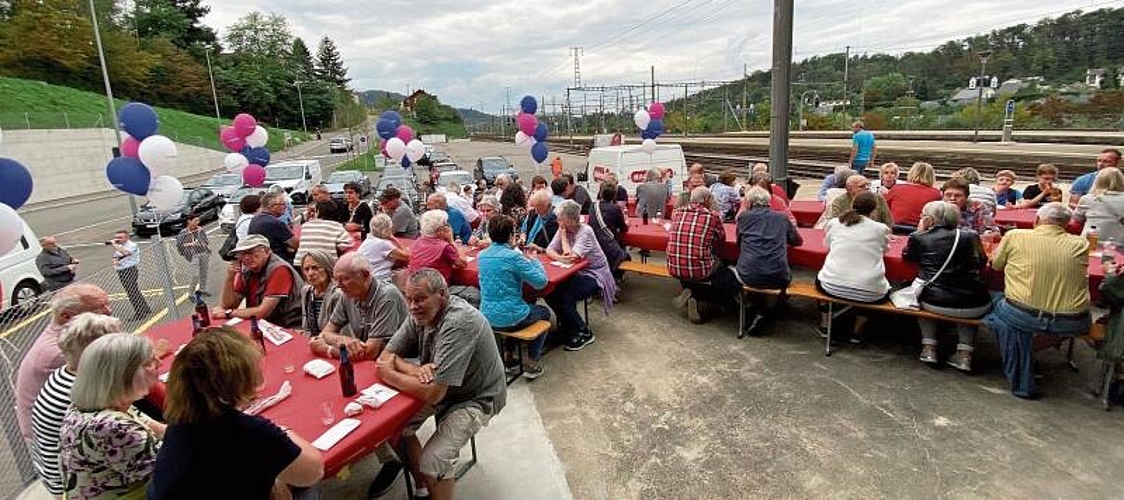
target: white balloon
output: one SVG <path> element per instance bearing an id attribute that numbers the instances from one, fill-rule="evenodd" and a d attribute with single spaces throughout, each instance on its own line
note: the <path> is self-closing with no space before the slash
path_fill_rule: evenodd
<path id="1" fill-rule="evenodd" d="M 180 181 L 174 177 L 166 175 L 161 175 L 152 180 L 147 196 L 150 203 L 156 208 L 162 210 L 167 210 L 179 204 L 183 197 L 184 190 Z"/>
<path id="2" fill-rule="evenodd" d="M 224 164 L 227 171 L 236 174 L 241 174 L 245 168 L 249 163 L 247 158 L 243 155 L 239 153 L 229 153 L 224 159 Z"/>
<path id="3" fill-rule="evenodd" d="M 641 150 L 646 153 L 651 154 L 655 152 L 657 145 L 656 141 L 653 139 L 645 139 L 641 145 Z"/>
<path id="4" fill-rule="evenodd" d="M 393 137 L 386 142 L 385 148 L 389 156 L 393 159 L 400 161 L 404 157 L 406 150 L 406 145 L 399 137 Z"/>
<path id="5" fill-rule="evenodd" d="M 533 137 L 528 135 L 521 131 L 517 131 L 514 140 L 516 145 L 529 147 L 533 145 L 535 141 Z"/>
<path id="6" fill-rule="evenodd" d="M 640 109 L 635 112 L 634 117 L 634 122 L 637 127 L 642 130 L 645 130 L 648 126 L 651 120 L 649 113 L 645 109 Z"/>
<path id="7" fill-rule="evenodd" d="M 175 143 L 168 138 L 160 135 L 153 135 L 143 140 L 138 149 L 138 157 L 154 177 L 170 170 L 175 165 L 175 159 L 178 155 L 178 151 Z"/>
<path id="8" fill-rule="evenodd" d="M 254 132 L 245 138 L 247 144 L 251 147 L 264 147 L 268 140 L 268 133 L 265 128 L 264 128 L 259 125 L 255 127 Z"/>
<path id="9" fill-rule="evenodd" d="M 14 209 L 5 204 L 0 203 L 0 256 L 5 255 L 18 245 L 23 235 L 24 222 Z"/>
<path id="10" fill-rule="evenodd" d="M 406 144 L 405 149 L 405 155 L 411 162 L 415 162 L 424 157 L 426 152 L 424 143 L 417 139 L 413 139 Z"/>

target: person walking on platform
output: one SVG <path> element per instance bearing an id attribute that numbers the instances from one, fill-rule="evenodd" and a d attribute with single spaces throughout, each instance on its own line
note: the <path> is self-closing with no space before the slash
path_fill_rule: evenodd
<path id="1" fill-rule="evenodd" d="M 185 229 L 176 236 L 176 247 L 178 252 L 189 264 L 196 265 L 195 274 L 189 287 L 204 296 L 210 296 L 207 287 L 209 263 L 211 252 L 207 235 L 200 225 L 200 220 L 197 214 L 187 214 L 187 223 Z"/>
<path id="2" fill-rule="evenodd" d="M 853 143 L 849 160 L 851 167 L 857 174 L 862 175 L 864 170 L 875 162 L 877 151 L 874 134 L 865 129 L 864 123 L 860 121 L 855 121 L 852 126 L 853 134 Z"/>
<path id="3" fill-rule="evenodd" d="M 115 233 L 114 239 L 105 242 L 106 245 L 111 247 L 113 251 L 113 264 L 122 285 L 134 309 L 134 319 L 141 320 L 150 315 L 151 311 L 138 285 L 139 272 L 137 268 L 140 260 L 140 254 L 138 245 L 130 240 L 130 234 L 126 231 L 122 230 Z"/>

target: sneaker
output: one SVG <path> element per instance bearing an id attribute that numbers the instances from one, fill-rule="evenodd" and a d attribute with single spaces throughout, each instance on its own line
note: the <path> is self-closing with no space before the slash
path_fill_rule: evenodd
<path id="1" fill-rule="evenodd" d="M 505 364 L 505 373 L 508 375 L 514 375 L 518 373 L 520 368 L 518 363 L 511 364 Z"/>
<path id="2" fill-rule="evenodd" d="M 691 291 L 688 289 L 683 289 L 680 293 L 674 300 L 674 304 L 677 309 L 682 309 L 686 307 L 687 303 L 691 296 Z"/>
<path id="3" fill-rule="evenodd" d="M 919 357 L 920 361 L 931 364 L 935 364 L 938 363 L 936 346 L 932 345 L 923 345 L 921 353 Z"/>
<path id="4" fill-rule="evenodd" d="M 540 361 L 534 364 L 535 365 L 527 364 L 524 368 L 522 376 L 529 380 L 533 380 L 539 377 L 544 373 L 544 369 L 542 361 Z"/>
<path id="5" fill-rule="evenodd" d="M 703 319 L 701 314 L 699 301 L 691 295 L 688 299 L 686 305 L 686 311 L 688 320 L 692 323 L 697 324 L 703 323 Z"/>
<path id="6" fill-rule="evenodd" d="M 401 475 L 403 470 L 403 466 L 401 462 L 396 460 L 383 464 L 372 483 L 368 486 L 367 495 L 368 500 L 381 497 L 390 491 Z"/>
<path id="7" fill-rule="evenodd" d="M 423 488 L 424 489 L 415 490 L 415 493 L 412 500 L 430 500 L 430 495 L 428 490 Z"/>
<path id="8" fill-rule="evenodd" d="M 755 313 L 750 320 L 744 329 L 739 333 L 738 338 L 742 338 L 747 335 L 752 336 L 759 336 L 762 332 L 758 330 L 763 326 L 765 318 L 764 315 Z"/>
<path id="9" fill-rule="evenodd" d="M 578 351 L 591 344 L 595 341 L 595 336 L 590 332 L 586 332 L 570 337 L 563 349 L 570 351 Z"/>
<path id="10" fill-rule="evenodd" d="M 971 372 L 971 361 L 972 355 L 971 351 L 963 350 L 958 350 L 954 355 L 947 360 L 948 365 L 964 372 Z"/>
<path id="11" fill-rule="evenodd" d="M 861 345 L 864 341 L 864 334 L 859 333 L 855 332 L 848 338 L 848 342 L 855 345 Z"/>

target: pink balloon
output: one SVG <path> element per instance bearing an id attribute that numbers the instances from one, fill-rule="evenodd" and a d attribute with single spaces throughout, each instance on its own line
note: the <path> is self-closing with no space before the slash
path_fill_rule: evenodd
<path id="1" fill-rule="evenodd" d="M 654 102 L 649 105 L 648 110 L 649 114 L 652 119 L 661 120 L 663 119 L 665 112 L 665 108 L 663 103 L 659 102 Z"/>
<path id="2" fill-rule="evenodd" d="M 244 138 L 254 133 L 257 124 L 256 120 L 252 115 L 245 113 L 241 113 L 236 116 L 233 121 L 233 128 L 237 131 L 238 135 Z"/>
<path id="3" fill-rule="evenodd" d="M 232 127 L 223 127 L 220 133 L 220 140 L 226 148 L 233 152 L 241 152 L 246 146 L 245 137 L 239 134 L 236 128 Z"/>
<path id="4" fill-rule="evenodd" d="M 250 164 L 244 168 L 243 172 L 242 172 L 244 184 L 253 187 L 259 187 L 263 185 L 266 177 L 266 171 L 264 167 L 254 164 Z"/>
<path id="5" fill-rule="evenodd" d="M 534 136 L 538 124 L 537 119 L 534 115 L 524 113 L 520 113 L 516 119 L 518 127 L 523 133 L 529 136 Z"/>
<path id="6" fill-rule="evenodd" d="M 122 156 L 126 157 L 139 159 L 139 154 L 138 150 L 141 142 L 131 136 L 127 136 L 122 142 L 121 151 Z"/>
<path id="7" fill-rule="evenodd" d="M 407 143 L 414 138 L 414 132 L 412 128 L 404 124 L 399 126 L 396 130 L 396 136 L 404 142 Z"/>

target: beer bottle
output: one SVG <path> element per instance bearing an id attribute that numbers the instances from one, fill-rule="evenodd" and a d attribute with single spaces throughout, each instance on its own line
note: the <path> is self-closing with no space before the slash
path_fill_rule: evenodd
<path id="1" fill-rule="evenodd" d="M 198 314 L 192 314 L 191 321 L 192 319 L 192 337 L 194 337 L 201 331 L 202 327 L 200 318 Z"/>
<path id="2" fill-rule="evenodd" d="M 264 341 L 264 336 L 259 324 L 257 316 L 251 316 L 251 320 L 250 324 L 251 328 L 251 339 L 257 343 L 263 355 L 266 353 L 266 349 Z"/>
<path id="3" fill-rule="evenodd" d="M 339 345 L 340 356 L 339 371 L 341 387 L 343 396 L 348 397 L 353 396 L 357 393 L 357 389 L 354 378 L 354 369 L 349 357 L 348 351 L 346 345 Z"/>
<path id="4" fill-rule="evenodd" d="M 195 291 L 195 312 L 199 319 L 201 327 L 205 328 L 211 326 L 211 322 L 210 313 L 207 305 L 203 300 L 200 291 Z"/>

